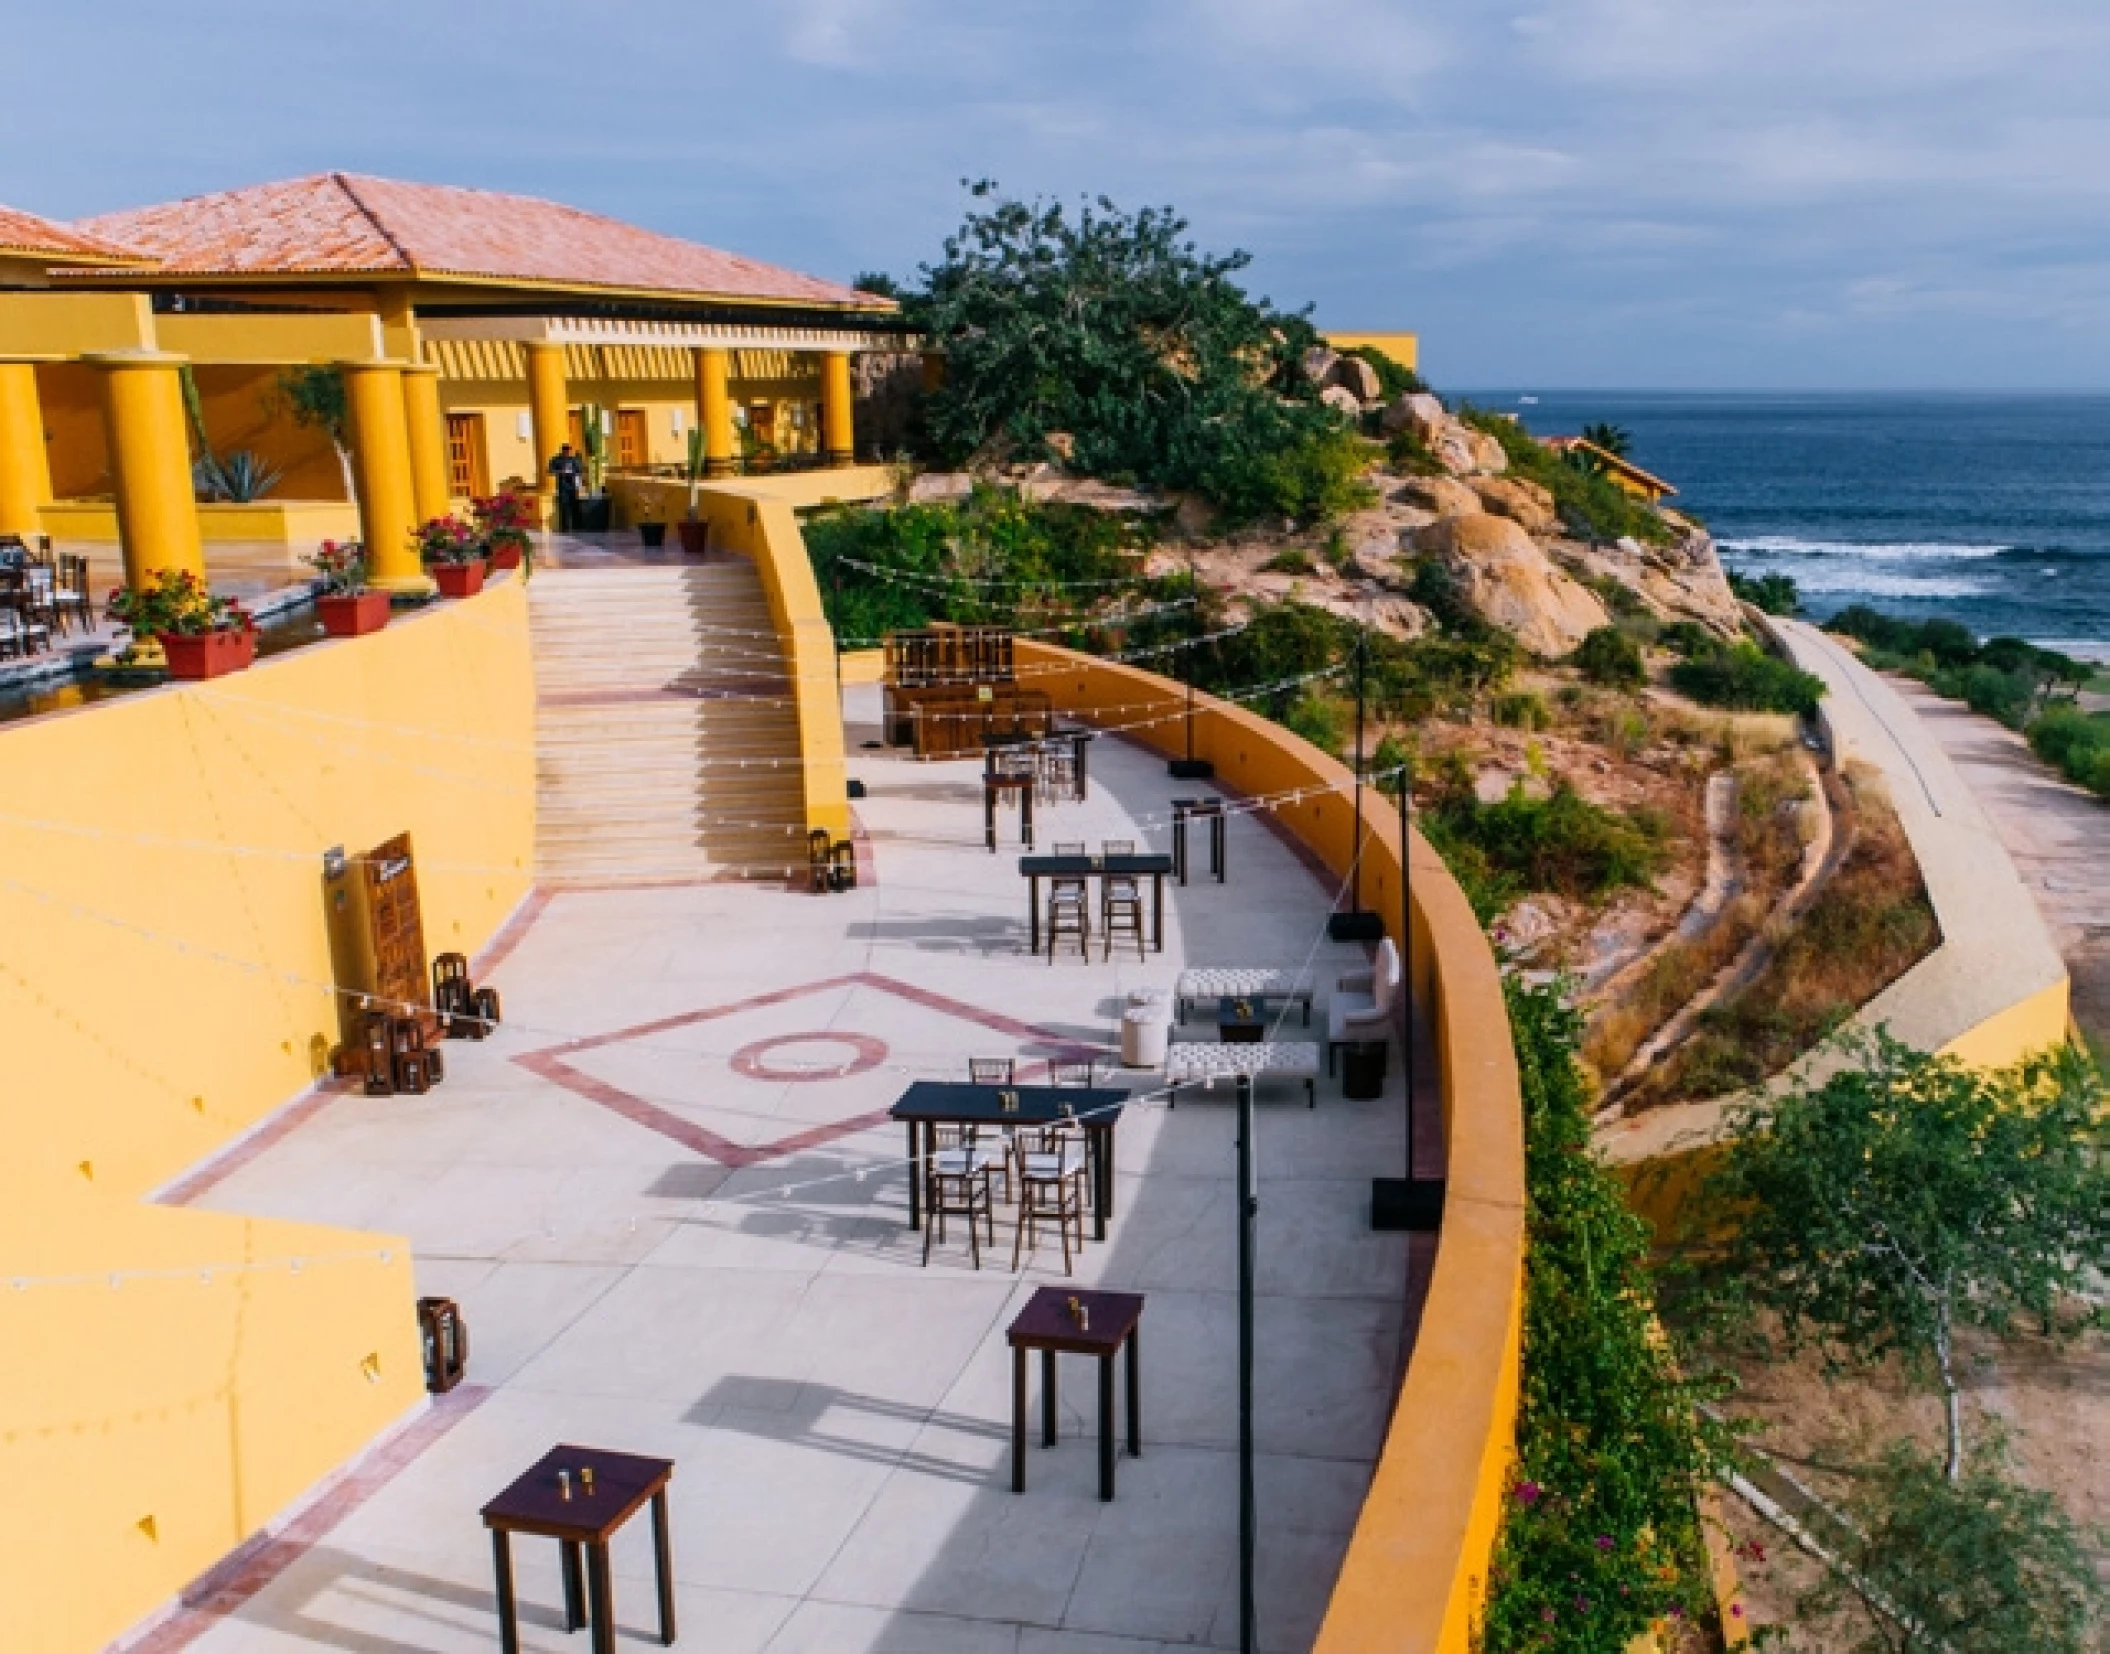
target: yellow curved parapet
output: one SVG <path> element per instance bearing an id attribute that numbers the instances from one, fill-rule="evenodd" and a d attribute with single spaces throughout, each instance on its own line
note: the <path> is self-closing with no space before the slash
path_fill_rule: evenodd
<path id="1" fill-rule="evenodd" d="M 1514 1454 L 1522 1322 L 1524 1171 L 1521 1096 L 1500 980 L 1489 945 L 1453 878 L 1417 834 L 1411 861 L 1416 988 L 1432 1011 L 1439 1050 L 1448 1158 L 1448 1193 L 1435 1269 L 1413 1351 L 1379 1461 L 1317 1642 L 1321 1654 L 1466 1654 L 1481 1603 Z M 1313 792 L 1274 811 L 1276 821 L 1339 876 L 1345 876 L 1354 829 L 1348 770 L 1292 733 L 1240 707 L 1197 695 L 1194 752 L 1212 761 L 1221 784 L 1248 795 Z M 1168 756 L 1184 749 L 1184 691 L 1159 676 L 1022 639 L 1017 654 L 1060 709 L 1093 724 L 1117 728 Z M 1376 796 L 1363 866 L 1364 898 L 1397 935 L 1401 862 L 1397 826 Z"/>
<path id="2" fill-rule="evenodd" d="M 534 697 L 523 587 L 504 580 L 473 601 L 439 606 L 366 638 L 318 645 L 209 684 L 172 687 L 0 727 L 0 761 L 21 781 L 0 804 L 0 1044 L 10 1064 L 0 1115 L 0 1487 L 0 1599 L 8 1603 L 7 1647 L 93 1649 L 139 1621 L 422 1400 L 411 1252 L 400 1237 L 148 1203 L 149 1193 L 224 1148 L 309 1085 L 338 1030 L 323 902 L 323 852 L 337 844 L 357 853 L 407 828 L 414 838 L 428 948 L 475 952 L 533 887 Z"/>

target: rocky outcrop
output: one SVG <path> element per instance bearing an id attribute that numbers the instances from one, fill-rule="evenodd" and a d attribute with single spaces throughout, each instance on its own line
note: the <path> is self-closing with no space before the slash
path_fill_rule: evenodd
<path id="1" fill-rule="evenodd" d="M 1395 399 L 1380 412 L 1380 427 L 1388 434 L 1408 432 L 1452 475 L 1499 474 L 1507 469 L 1507 457 L 1499 441 L 1454 419 L 1432 393 L 1410 393 Z"/>
<path id="2" fill-rule="evenodd" d="M 1319 399 L 1321 403 L 1345 413 L 1352 418 L 1359 417 L 1362 410 L 1361 401 L 1353 391 L 1338 385 L 1328 385 L 1321 390 Z"/>
<path id="3" fill-rule="evenodd" d="M 1597 596 L 1557 566 L 1523 528 L 1507 518 L 1482 513 L 1444 519 L 1416 533 L 1415 544 L 1421 551 L 1439 556 L 1454 580 L 1461 600 L 1482 619 L 1513 634 L 1523 648 L 1543 658 L 1556 658 L 1572 652 L 1590 632 L 1609 623 L 1609 616 Z"/>
<path id="4" fill-rule="evenodd" d="M 1549 535 L 1558 531 L 1559 525 L 1552 495 L 1542 486 L 1523 478 L 1498 477 L 1475 478 L 1470 487 L 1487 511 L 1511 519 L 1533 535 Z"/>
<path id="5" fill-rule="evenodd" d="M 1077 476 L 1051 464 L 1012 467 L 985 472 L 924 472 L 912 478 L 907 491 L 908 504 L 957 502 L 968 498 L 977 482 L 1016 491 L 1028 501 L 1079 505 L 1111 513 L 1152 513 L 1164 510 L 1169 502 L 1151 492 L 1104 483 L 1094 478 Z"/>
<path id="6" fill-rule="evenodd" d="M 1741 606 L 1729 586 L 1711 539 L 1704 531 L 1693 529 L 1669 547 L 1646 546 L 1630 539 L 1593 547 L 1564 541 L 1557 548 L 1562 561 L 1589 578 L 1615 580 L 1632 592 L 1645 610 L 1662 621 L 1692 620 L 1725 637 L 1738 636 L 1742 627 Z"/>
<path id="7" fill-rule="evenodd" d="M 1440 517 L 1448 517 L 1477 514 L 1483 510 L 1481 496 L 1466 484 L 1447 475 L 1409 478 L 1400 487 L 1394 497 L 1400 503 L 1424 507 Z"/>
<path id="8" fill-rule="evenodd" d="M 1331 382 L 1356 396 L 1361 404 L 1373 403 L 1381 397 L 1382 388 L 1378 373 L 1371 364 L 1357 357 L 1344 355 L 1337 359 L 1331 371 Z"/>

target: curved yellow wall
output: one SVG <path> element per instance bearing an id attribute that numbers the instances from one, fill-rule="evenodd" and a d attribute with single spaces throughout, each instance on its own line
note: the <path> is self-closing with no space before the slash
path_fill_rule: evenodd
<path id="1" fill-rule="evenodd" d="M 421 1400 L 409 1247 L 397 1237 L 148 1204 L 145 1197 L 307 1088 L 337 1028 L 322 898 L 322 852 L 339 843 L 356 853 L 405 828 L 414 833 L 429 948 L 474 951 L 532 888 L 534 820 L 533 691 L 524 589 L 504 581 L 476 600 L 402 618 L 376 637 L 315 646 L 210 684 L 169 688 L 0 728 L 0 765 L 21 780 L 0 804 L 0 1041 L 10 1072 L 0 1105 L 0 1487 L 0 1591 L 9 1648 L 88 1650 L 139 1620 Z"/>
<path id="2" fill-rule="evenodd" d="M 1500 1524 L 1502 1495 L 1514 1456 L 1522 1319 L 1524 1172 L 1521 1096 L 1501 984 L 1492 952 L 1460 889 L 1418 834 L 1411 847 L 1415 974 L 1419 991 L 1432 1008 L 1439 1047 L 1448 1157 L 1448 1192 L 1436 1265 L 1412 1356 L 1371 1486 L 1316 1646 L 1325 1654 L 1467 1654 Z M 1348 770 L 1287 730 L 1243 708 L 1197 696 L 1195 753 L 1214 762 L 1218 781 L 1249 796 L 1319 788 L 1314 797 L 1280 807 L 1275 818 L 1338 875 L 1345 875 L 1354 826 Z M 1181 710 L 1185 691 L 1154 674 L 1021 640 L 1018 657 L 1060 708 L 1095 724 L 1126 725 Z M 1363 897 L 1397 935 L 1401 862 L 1397 824 L 1373 795 L 1371 839 L 1363 857 Z M 1167 756 L 1183 749 L 1184 723 L 1171 715 L 1129 733 Z"/>

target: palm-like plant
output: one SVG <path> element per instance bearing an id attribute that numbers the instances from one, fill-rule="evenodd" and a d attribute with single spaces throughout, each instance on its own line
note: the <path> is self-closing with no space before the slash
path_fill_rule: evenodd
<path id="1" fill-rule="evenodd" d="M 1584 426 L 1581 433 L 1583 439 L 1599 449 L 1620 458 L 1630 457 L 1633 436 L 1626 428 L 1607 422 L 1593 422 Z"/>

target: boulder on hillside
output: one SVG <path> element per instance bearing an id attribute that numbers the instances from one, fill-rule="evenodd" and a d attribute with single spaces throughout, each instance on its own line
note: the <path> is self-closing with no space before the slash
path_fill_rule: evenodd
<path id="1" fill-rule="evenodd" d="M 910 482 L 907 494 L 908 502 L 914 504 L 951 502 L 965 499 L 971 494 L 975 480 L 973 474 L 961 472 L 925 472 L 917 474 Z"/>
<path id="2" fill-rule="evenodd" d="M 1692 620 L 1727 638 L 1742 632 L 1742 611 L 1719 562 L 1711 537 L 1697 529 L 1669 547 L 1647 547 L 1626 539 L 1607 547 L 1564 546 L 1564 559 L 1587 576 L 1617 580 L 1634 593 L 1648 611 L 1662 621 Z"/>
<path id="3" fill-rule="evenodd" d="M 1315 345 L 1305 351 L 1300 361 L 1300 368 L 1305 378 L 1314 385 L 1322 387 L 1332 382 L 1332 374 L 1340 359 L 1339 353 L 1324 345 Z"/>
<path id="4" fill-rule="evenodd" d="M 1609 623 L 1609 616 L 1596 595 L 1559 569 L 1517 523 L 1484 513 L 1444 519 L 1415 535 L 1417 548 L 1440 556 L 1456 583 L 1460 599 L 1486 622 L 1512 633 L 1526 650 L 1543 658 L 1559 658 L 1572 652 L 1590 632 Z"/>
<path id="5" fill-rule="evenodd" d="M 1461 425 L 1457 428 L 1465 440 L 1472 459 L 1471 471 L 1498 474 L 1506 471 L 1508 465 L 1507 454 L 1499 441 L 1487 433 Z"/>
<path id="6" fill-rule="evenodd" d="M 1344 355 L 1338 358 L 1331 371 L 1331 382 L 1354 394 L 1360 403 L 1365 404 L 1375 401 L 1382 395 L 1382 385 L 1376 369 L 1369 363 L 1357 357 Z"/>
<path id="7" fill-rule="evenodd" d="M 1329 384 L 1321 390 L 1319 398 L 1322 404 L 1337 409 L 1352 418 L 1359 418 L 1363 404 L 1354 392 L 1337 384 Z"/>
<path id="8" fill-rule="evenodd" d="M 1484 509 L 1481 497 L 1473 488 L 1449 476 L 1413 477 L 1402 483 L 1394 497 L 1400 503 L 1420 506 L 1433 511 L 1441 518 L 1478 514 Z"/>
<path id="9" fill-rule="evenodd" d="M 1498 476 L 1474 479 L 1470 486 L 1487 511 L 1509 518 L 1534 535 L 1549 535 L 1558 532 L 1559 522 L 1552 495 L 1542 486 L 1526 479 Z"/>
<path id="10" fill-rule="evenodd" d="M 1433 443 L 1434 437 L 1450 419 L 1439 399 L 1429 392 L 1405 393 L 1387 405 L 1380 414 L 1380 427 L 1388 434 L 1411 429 L 1421 436 L 1425 443 Z"/>

